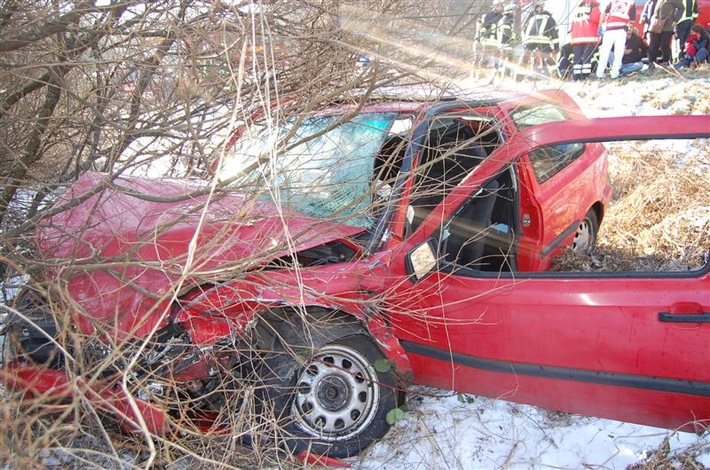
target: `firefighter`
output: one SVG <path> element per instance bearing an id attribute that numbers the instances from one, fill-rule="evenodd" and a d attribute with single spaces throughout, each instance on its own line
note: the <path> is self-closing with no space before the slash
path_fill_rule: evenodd
<path id="1" fill-rule="evenodd" d="M 513 4 L 509 4 L 504 7 L 503 17 L 498 21 L 498 45 L 500 52 L 500 57 L 503 62 L 509 62 L 513 56 L 513 50 L 517 39 L 515 31 L 515 14 L 516 6 Z"/>
<path id="2" fill-rule="evenodd" d="M 504 6 L 502 1 L 496 1 L 493 6 L 492 10 L 483 16 L 479 29 L 479 40 L 482 52 L 481 57 L 479 57 L 479 64 L 490 63 L 492 58 L 497 55 L 499 42 L 499 32 L 498 28 L 499 22 L 504 15 Z"/>
<path id="3" fill-rule="evenodd" d="M 527 22 L 524 29 L 523 40 L 523 53 L 521 59 L 521 65 L 526 65 L 531 64 L 533 71 L 540 73 L 547 76 L 551 76 L 551 69 L 555 67 L 556 62 L 552 55 L 557 53 L 559 48 L 559 38 L 557 24 L 549 11 L 545 10 L 543 1 L 535 1 L 534 10 Z"/>
<path id="4" fill-rule="evenodd" d="M 682 0 L 683 10 L 680 17 L 675 24 L 675 36 L 678 42 L 679 54 L 679 58 L 684 58 L 686 40 L 690 33 L 691 28 L 699 15 L 697 0 Z"/>

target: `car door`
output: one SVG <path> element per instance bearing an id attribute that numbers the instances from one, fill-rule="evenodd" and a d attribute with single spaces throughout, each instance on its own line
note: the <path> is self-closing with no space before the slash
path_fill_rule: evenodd
<path id="1" fill-rule="evenodd" d="M 564 272 L 552 273 L 489 272 L 451 262 L 446 242 L 447 223 L 424 224 L 405 243 L 399 256 L 409 277 L 390 286 L 388 316 L 411 362 L 416 382 L 579 413 L 667 427 L 680 427 L 695 420 L 710 419 L 710 263 L 696 270 L 671 273 L 611 273 Z M 613 119 L 548 124 L 532 128 L 514 137 L 498 151 L 522 156 L 532 147 L 584 140 L 601 141 L 613 138 L 689 136 L 710 137 L 706 117 L 677 117 Z M 486 168 L 472 194 L 483 195 L 487 184 L 505 169 L 505 163 L 498 168 Z M 445 221 L 456 217 L 457 207 L 431 213 Z M 634 129 L 637 136 L 631 136 L 627 129 Z M 464 198 L 452 205 L 464 204 Z"/>

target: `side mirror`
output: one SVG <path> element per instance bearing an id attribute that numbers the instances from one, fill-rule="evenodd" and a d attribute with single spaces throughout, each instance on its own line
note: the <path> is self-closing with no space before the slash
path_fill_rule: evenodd
<path id="1" fill-rule="evenodd" d="M 437 245 L 435 239 L 430 238 L 407 253 L 405 262 L 407 271 L 412 281 L 416 282 L 430 273 L 437 265 Z"/>

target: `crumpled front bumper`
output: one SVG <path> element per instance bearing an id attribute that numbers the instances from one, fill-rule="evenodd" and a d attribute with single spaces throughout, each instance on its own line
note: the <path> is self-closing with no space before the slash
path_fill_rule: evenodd
<path id="1" fill-rule="evenodd" d="M 13 389 L 23 392 L 27 397 L 40 398 L 69 402 L 74 398 L 82 396 L 95 406 L 112 414 L 124 431 L 147 431 L 154 434 L 162 435 L 170 432 L 171 428 L 167 414 L 159 408 L 126 392 L 118 383 L 107 381 L 91 383 L 80 377 L 70 377 L 64 370 L 58 370 L 17 361 L 4 364 L 0 371 L 0 381 Z"/>

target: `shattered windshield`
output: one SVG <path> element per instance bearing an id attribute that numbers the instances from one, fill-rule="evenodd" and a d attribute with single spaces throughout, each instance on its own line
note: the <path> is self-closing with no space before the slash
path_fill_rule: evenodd
<path id="1" fill-rule="evenodd" d="M 304 120 L 294 129 L 295 120 L 287 121 L 283 126 L 269 128 L 254 126 L 240 138 L 226 157 L 219 173 L 219 178 L 233 187 L 258 191 L 260 198 L 270 199 L 280 206 L 314 217 L 333 220 L 353 226 L 368 227 L 373 222 L 369 209 L 372 198 L 371 184 L 377 154 L 397 118 L 397 113 L 364 113 L 340 124 L 344 116 L 329 116 L 311 117 Z"/>

